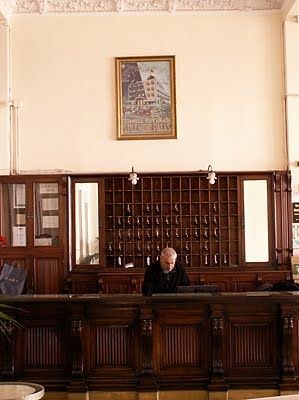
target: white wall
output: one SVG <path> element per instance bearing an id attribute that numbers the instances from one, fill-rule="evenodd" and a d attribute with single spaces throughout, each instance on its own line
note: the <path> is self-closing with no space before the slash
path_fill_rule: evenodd
<path id="1" fill-rule="evenodd" d="M 5 20 L 0 13 L 0 171 L 9 171 L 10 167 L 10 160 L 9 156 L 10 152 L 9 131 L 10 127 L 10 118 L 8 100 L 9 102 L 9 58 L 10 60 L 9 51 L 10 44 L 9 41 L 9 28 L 8 24 Z"/>
<path id="2" fill-rule="evenodd" d="M 299 54 L 299 21 L 297 16 L 299 15 L 299 1 L 294 2 L 294 6 L 290 11 L 287 19 L 284 24 L 285 43 L 286 84 L 286 106 L 288 146 L 288 153 L 289 165 L 292 175 L 292 202 L 299 202 L 299 132 Z M 299 230 L 299 223 L 293 223 L 293 257 L 292 262 L 295 266 L 299 264 L 299 238 L 298 234 Z"/>
<path id="3" fill-rule="evenodd" d="M 287 97 L 286 100 L 287 115 L 288 137 L 288 150 L 289 166 L 291 170 L 293 179 L 292 180 L 292 197 L 294 202 L 299 202 L 299 170 L 297 163 L 299 159 L 299 81 L 299 24 L 291 19 L 285 22 L 286 62 L 286 93 Z"/>
<path id="4" fill-rule="evenodd" d="M 286 169 L 286 162 L 283 115 L 283 99 L 282 46 L 280 17 L 276 15 L 262 16 L 150 16 L 18 16 L 11 19 L 12 69 L 12 98 L 22 100 L 24 105 L 20 112 L 20 170 L 33 170 L 58 168 L 72 171 L 101 172 L 129 171 L 133 164 L 136 171 L 176 171 L 206 169 L 209 163 L 217 170 L 245 170 Z M 116 132 L 114 56 L 139 56 L 176 55 L 176 75 L 178 140 L 156 140 L 116 141 Z"/>

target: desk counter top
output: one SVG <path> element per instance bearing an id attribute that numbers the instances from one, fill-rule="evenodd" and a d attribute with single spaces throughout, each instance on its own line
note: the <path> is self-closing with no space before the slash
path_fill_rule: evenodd
<path id="1" fill-rule="evenodd" d="M 14 296 L 0 295 L 0 303 L 27 303 L 46 302 L 73 303 L 77 302 L 84 303 L 89 302 L 93 303 L 97 302 L 102 303 L 132 303 L 140 304 L 161 302 L 162 301 L 167 303 L 188 302 L 198 302 L 225 303 L 233 301 L 244 302 L 248 302 L 250 298 L 265 301 L 269 300 L 271 302 L 277 300 L 278 302 L 288 300 L 295 302 L 299 301 L 299 291 L 285 291 L 277 292 L 250 291 L 246 292 L 200 293 L 178 293 L 156 294 L 149 296 L 143 296 L 140 294 L 58 294 L 39 294 Z"/>

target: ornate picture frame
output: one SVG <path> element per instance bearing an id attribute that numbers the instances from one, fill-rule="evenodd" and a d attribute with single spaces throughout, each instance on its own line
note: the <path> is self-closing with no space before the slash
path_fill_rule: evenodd
<path id="1" fill-rule="evenodd" d="M 176 111 L 175 74 L 175 56 L 171 55 L 169 56 L 127 57 L 115 57 L 116 80 L 117 140 L 143 139 L 177 139 Z"/>

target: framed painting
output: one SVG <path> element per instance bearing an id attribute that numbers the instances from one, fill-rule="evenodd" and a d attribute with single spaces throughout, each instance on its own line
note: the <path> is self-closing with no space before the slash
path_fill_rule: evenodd
<path id="1" fill-rule="evenodd" d="M 177 137 L 176 114 L 175 81 L 175 56 L 151 56 L 147 57 L 119 57 L 115 59 L 116 69 L 116 88 L 117 110 L 117 140 L 140 139 L 174 139 Z"/>

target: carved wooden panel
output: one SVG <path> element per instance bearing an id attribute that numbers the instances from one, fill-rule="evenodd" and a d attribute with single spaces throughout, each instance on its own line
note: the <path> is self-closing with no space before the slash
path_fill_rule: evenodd
<path id="1" fill-rule="evenodd" d="M 25 369 L 38 368 L 63 368 L 65 355 L 64 354 L 65 350 L 64 345 L 64 331 L 62 326 L 39 326 L 37 327 L 30 327 L 26 329 L 26 345 L 25 343 L 26 350 Z"/>
<path id="2" fill-rule="evenodd" d="M 231 368 L 238 368 L 243 367 L 250 368 L 271 367 L 273 364 L 273 354 L 276 354 L 272 347 L 273 343 L 273 325 L 269 322 L 264 322 L 252 321 L 249 323 L 242 322 L 238 323 L 233 323 L 231 327 L 231 348 L 230 346 Z"/>
<path id="3" fill-rule="evenodd" d="M 104 284 L 103 291 L 104 293 L 109 294 L 115 294 L 122 293 L 127 294 L 132 293 L 131 289 L 131 285 L 128 283 L 121 283 L 117 282 L 113 283 L 112 282 Z"/>
<path id="4" fill-rule="evenodd" d="M 97 368 L 103 366 L 129 366 L 132 364 L 130 351 L 131 347 L 131 332 L 129 328 L 125 326 L 115 326 L 111 327 L 98 327 L 96 330 L 96 340 L 95 345 L 96 363 L 95 367 Z"/>
<path id="5" fill-rule="evenodd" d="M 203 353 L 202 349 L 203 339 L 202 324 L 192 325 L 184 325 L 164 324 L 160 326 L 162 336 L 160 357 L 161 368 L 174 367 L 191 366 L 202 367 L 202 359 Z"/>
<path id="6" fill-rule="evenodd" d="M 33 272 L 34 270 L 34 293 L 40 294 L 45 293 L 43 294 L 59 293 L 63 292 L 64 280 L 65 277 L 62 259 L 62 257 L 54 257 L 52 258 L 35 258 L 34 261 Z"/>
<path id="7" fill-rule="evenodd" d="M 99 293 L 111 294 L 126 293 L 124 294 L 135 293 L 140 293 L 141 282 L 143 279 L 143 272 L 137 276 L 135 274 L 125 273 L 127 274 L 122 273 L 118 274 L 117 273 L 105 274 L 99 273 Z"/>
<path id="8" fill-rule="evenodd" d="M 71 293 L 78 293 L 82 294 L 87 293 L 98 293 L 99 291 L 98 279 L 98 275 L 94 273 L 90 273 L 72 272 L 71 277 L 69 281 L 70 287 L 68 288 Z"/>
<path id="9" fill-rule="evenodd" d="M 89 322 L 88 326 L 89 338 L 85 343 L 85 347 L 88 352 L 88 364 L 86 368 L 91 371 L 92 376 L 100 377 L 110 375 L 112 370 L 117 371 L 122 371 L 123 376 L 127 376 L 131 375 L 136 363 L 136 354 L 135 350 L 138 343 L 138 339 L 135 335 L 136 331 L 136 313 L 137 311 L 135 307 L 120 307 L 104 308 L 106 307 L 90 307 L 87 315 Z"/>
<path id="10" fill-rule="evenodd" d="M 239 366 L 269 366 L 270 362 L 269 358 L 270 354 L 268 346 L 269 340 L 269 326 L 266 324 L 261 324 L 254 326 L 249 326 L 246 324 L 236 324 L 233 328 L 232 333 L 235 338 L 234 345 L 232 349 L 232 367 Z"/>
<path id="11" fill-rule="evenodd" d="M 291 278 L 291 271 L 281 271 L 277 270 L 279 271 L 275 271 L 263 272 L 257 273 L 259 283 L 261 284 L 264 283 L 273 283 L 286 280 L 290 280 Z"/>
<path id="12" fill-rule="evenodd" d="M 236 281 L 234 284 L 234 292 L 242 292 L 251 291 L 255 289 L 256 289 L 257 286 L 256 281 Z"/>
<path id="13" fill-rule="evenodd" d="M 217 285 L 219 286 L 221 292 L 244 292 L 250 290 L 254 290 L 258 286 L 256 273 L 251 273 L 247 272 L 239 273 L 237 270 L 233 273 L 225 272 L 221 271 L 221 273 L 214 272 L 212 273 L 208 272 L 200 273 L 200 284 L 204 284 Z"/>

